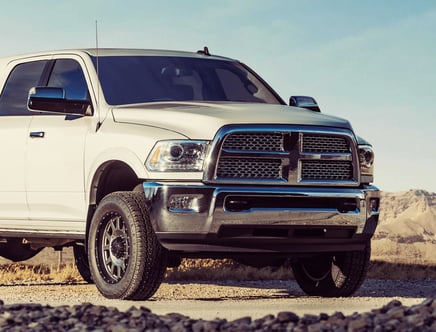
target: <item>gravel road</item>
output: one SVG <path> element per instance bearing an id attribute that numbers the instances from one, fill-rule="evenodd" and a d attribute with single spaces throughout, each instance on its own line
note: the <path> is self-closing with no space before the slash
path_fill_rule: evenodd
<path id="1" fill-rule="evenodd" d="M 54 284 L 4 285 L 0 286 L 0 298 L 5 304 L 30 303 L 54 306 L 91 304 L 101 306 L 114 307 L 120 310 L 127 310 L 134 306 L 138 308 L 143 307 L 150 309 L 154 314 L 163 315 L 170 313 L 179 313 L 194 319 L 213 319 L 218 318 L 232 320 L 247 316 L 255 319 L 263 317 L 269 314 L 276 315 L 280 312 L 292 312 L 298 315 L 310 314 L 317 315 L 321 313 L 332 314 L 340 312 L 346 315 L 350 315 L 356 312 L 368 312 L 375 308 L 385 305 L 393 300 L 401 301 L 402 305 L 409 306 L 416 305 L 431 297 L 436 298 L 436 280 L 429 279 L 405 281 L 367 279 L 354 297 L 334 299 L 310 297 L 305 296 L 294 281 L 261 281 L 204 283 L 163 283 L 154 297 L 147 301 L 127 301 L 109 300 L 100 295 L 94 285 L 82 284 L 67 285 L 63 284 Z"/>

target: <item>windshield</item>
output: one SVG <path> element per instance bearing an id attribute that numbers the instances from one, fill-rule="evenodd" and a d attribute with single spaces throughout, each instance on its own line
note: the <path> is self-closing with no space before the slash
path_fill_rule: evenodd
<path id="1" fill-rule="evenodd" d="M 221 101 L 281 104 L 281 100 L 253 74 L 238 62 L 212 59 L 204 59 L 185 57 L 163 56 L 107 56 L 99 58 L 98 68 L 100 81 L 106 101 L 112 105 L 116 105 L 164 101 Z M 96 58 L 92 59 L 96 66 Z"/>

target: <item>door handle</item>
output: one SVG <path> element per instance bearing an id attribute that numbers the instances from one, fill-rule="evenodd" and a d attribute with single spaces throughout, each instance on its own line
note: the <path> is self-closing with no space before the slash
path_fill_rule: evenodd
<path id="1" fill-rule="evenodd" d="M 44 138 L 45 134 L 45 132 L 43 131 L 39 131 L 35 132 L 30 132 L 30 137 L 33 138 Z"/>

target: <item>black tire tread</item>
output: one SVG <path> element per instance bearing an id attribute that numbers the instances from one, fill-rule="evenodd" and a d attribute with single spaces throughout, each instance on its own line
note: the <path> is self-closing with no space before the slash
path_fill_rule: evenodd
<path id="1" fill-rule="evenodd" d="M 352 295 L 362 284 L 365 279 L 369 265 L 371 252 L 371 248 L 368 244 L 363 251 L 351 252 L 347 255 L 345 259 L 349 261 L 345 264 L 349 269 L 346 273 L 347 277 L 343 284 L 341 288 L 334 289 L 331 296 L 334 297 L 347 297 Z"/>
<path id="2" fill-rule="evenodd" d="M 88 260 L 88 256 L 86 252 L 85 247 L 82 245 L 73 244 L 73 249 L 75 264 L 79 273 L 84 280 L 85 281 L 90 284 L 94 283 L 93 282 L 91 273 Z"/>
<path id="3" fill-rule="evenodd" d="M 106 196 L 99 205 L 107 203 L 122 207 L 127 211 L 130 234 L 130 244 L 135 255 L 131 256 L 129 260 L 129 267 L 128 282 L 125 287 L 117 287 L 117 284 L 106 285 L 102 278 L 98 278 L 99 273 L 98 268 L 91 266 L 94 281 L 102 294 L 109 298 L 113 298 L 131 300 L 144 300 L 150 298 L 158 289 L 163 279 L 166 268 L 166 263 L 167 255 L 166 251 L 160 244 L 154 232 L 150 222 L 148 204 L 142 192 L 114 192 Z M 91 224 L 90 234 L 95 226 Z M 99 287 L 101 281 L 103 284 Z M 92 258 L 90 255 L 90 263 Z"/>
<path id="4" fill-rule="evenodd" d="M 144 246 L 141 252 L 145 253 L 143 260 L 145 263 L 144 272 L 140 278 L 141 279 L 135 292 L 129 299 L 134 300 L 141 300 L 150 298 L 158 289 L 164 277 L 167 265 L 167 252 L 160 244 L 153 230 L 149 217 L 149 205 L 145 198 L 143 193 L 139 192 L 127 192 L 126 194 L 132 202 L 132 206 L 138 207 L 138 212 L 144 222 L 144 234 L 146 241 L 142 241 L 142 243 L 148 241 L 149 245 Z"/>
<path id="5" fill-rule="evenodd" d="M 321 281 L 320 284 L 315 286 L 315 282 L 308 277 L 304 271 L 303 266 L 304 263 L 300 261 L 292 265 L 294 276 L 301 289 L 307 294 L 312 296 L 335 297 L 346 297 L 350 296 L 360 287 L 364 280 L 369 266 L 371 250 L 369 242 L 362 251 L 355 251 L 336 254 L 342 259 L 341 266 L 341 273 L 335 281 L 330 276 Z"/>

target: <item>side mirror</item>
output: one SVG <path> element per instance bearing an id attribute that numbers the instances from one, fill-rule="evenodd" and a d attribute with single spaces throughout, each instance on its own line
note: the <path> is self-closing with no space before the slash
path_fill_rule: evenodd
<path id="1" fill-rule="evenodd" d="M 70 100 L 66 98 L 65 90 L 63 88 L 49 87 L 32 87 L 29 92 L 27 106 L 30 111 L 55 113 L 77 115 L 92 115 L 91 101 L 87 100 Z"/>
<path id="2" fill-rule="evenodd" d="M 289 105 L 292 106 L 309 109 L 309 110 L 317 112 L 320 112 L 320 109 L 316 101 L 313 97 L 307 96 L 291 96 L 289 101 Z"/>

